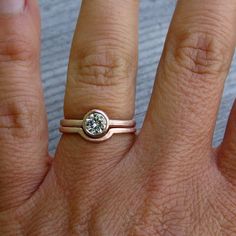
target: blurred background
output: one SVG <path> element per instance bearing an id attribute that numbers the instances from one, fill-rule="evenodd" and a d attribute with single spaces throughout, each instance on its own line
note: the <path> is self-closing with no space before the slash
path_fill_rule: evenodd
<path id="1" fill-rule="evenodd" d="M 79 12 L 81 0 L 39 0 L 41 8 L 42 22 L 42 52 L 41 56 L 42 72 L 42 78 L 44 87 L 46 104 L 47 108 L 49 124 L 49 136 L 50 140 L 49 147 L 50 152 L 53 153 L 60 138 L 60 133 L 58 132 L 59 122 L 63 115 L 63 102 L 67 68 L 70 46 L 76 22 Z M 161 54 L 164 42 L 176 2 L 175 0 L 140 0 L 140 12 L 139 65 L 137 81 L 136 116 L 138 128 L 142 126 L 151 93 L 157 67 Z M 234 59 L 230 73 L 225 85 L 225 90 L 217 122 L 214 140 L 214 145 L 218 145 L 222 139 L 230 109 L 236 96 L 236 60 Z"/>

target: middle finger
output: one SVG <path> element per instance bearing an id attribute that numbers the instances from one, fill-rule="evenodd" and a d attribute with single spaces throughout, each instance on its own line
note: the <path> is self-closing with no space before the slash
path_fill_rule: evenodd
<path id="1" fill-rule="evenodd" d="M 167 39 L 157 75 L 157 79 L 154 90 L 145 124 L 142 133 L 144 137 L 150 136 L 148 142 L 153 139 L 162 144 L 167 145 L 169 150 L 171 145 L 175 150 L 180 148 L 200 150 L 204 148 L 210 150 L 217 112 L 225 79 L 227 75 L 231 62 L 236 40 L 235 21 L 236 23 L 236 4 L 234 0 L 227 0 L 223 1 L 219 0 L 181 0 L 178 1 Z M 153 145 L 151 152 L 158 146 Z M 145 146 L 147 141 L 143 140 Z"/>

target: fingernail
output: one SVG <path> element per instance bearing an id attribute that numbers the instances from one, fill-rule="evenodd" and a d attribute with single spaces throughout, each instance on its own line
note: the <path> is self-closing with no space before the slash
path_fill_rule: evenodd
<path id="1" fill-rule="evenodd" d="M 0 15 L 1 13 L 6 14 L 13 14 L 23 11 L 25 3 L 25 0 L 0 0 Z"/>

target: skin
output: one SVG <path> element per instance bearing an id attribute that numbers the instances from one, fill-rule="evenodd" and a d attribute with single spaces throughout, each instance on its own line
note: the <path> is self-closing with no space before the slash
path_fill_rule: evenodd
<path id="1" fill-rule="evenodd" d="M 119 236 L 228 236 L 236 235 L 236 102 L 232 110 L 223 142 L 217 149 L 212 149 L 212 139 L 217 113 L 225 79 L 229 70 L 236 41 L 236 2 L 232 0 L 179 0 L 172 21 L 159 67 L 151 101 L 143 127 L 139 135 L 117 135 L 108 141 L 100 144 L 89 143 L 78 136 L 66 134 L 62 136 L 54 159 L 50 159 L 47 148 L 47 125 L 40 78 L 39 53 L 40 49 L 40 29 L 39 10 L 35 0 L 27 0 L 25 10 L 16 14 L 0 14 L 0 235 L 7 236 L 27 235 L 32 236 L 88 235 Z M 75 33 L 70 58 L 65 99 L 65 118 L 81 119 L 86 112 L 93 108 L 103 109 L 112 119 L 131 119 L 134 113 L 135 81 L 137 65 L 138 25 L 138 1 L 134 0 L 84 0 Z"/>

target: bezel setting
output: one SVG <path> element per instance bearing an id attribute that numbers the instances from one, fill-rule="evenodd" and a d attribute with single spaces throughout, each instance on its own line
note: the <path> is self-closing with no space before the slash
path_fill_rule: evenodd
<path id="1" fill-rule="evenodd" d="M 97 139 L 95 138 L 100 138 L 106 135 L 108 131 L 109 127 L 109 119 L 105 112 L 96 109 L 90 111 L 84 116 L 83 121 L 83 129 L 86 134 L 87 135 L 92 138 Z"/>
<path id="2" fill-rule="evenodd" d="M 60 132 L 64 134 L 79 134 L 84 140 L 92 142 L 97 143 L 103 142 L 109 139 L 116 134 L 120 134 L 135 133 L 136 131 L 135 124 L 136 126 L 135 119 L 129 120 L 125 120 L 109 119 L 105 112 L 98 109 L 93 109 L 86 114 L 82 119 L 64 119 L 60 121 Z"/>

